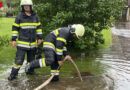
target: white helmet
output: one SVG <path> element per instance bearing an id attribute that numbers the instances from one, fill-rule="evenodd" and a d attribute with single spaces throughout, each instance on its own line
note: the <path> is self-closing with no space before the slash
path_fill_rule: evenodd
<path id="1" fill-rule="evenodd" d="M 21 0 L 21 5 L 20 3 L 21 7 L 23 5 L 33 5 L 32 0 Z"/>
<path id="2" fill-rule="evenodd" d="M 75 33 L 77 38 L 79 38 L 83 36 L 85 32 L 85 29 L 83 25 L 79 24 L 73 24 L 72 27 L 73 29 L 74 27 L 75 31 L 74 33 Z"/>

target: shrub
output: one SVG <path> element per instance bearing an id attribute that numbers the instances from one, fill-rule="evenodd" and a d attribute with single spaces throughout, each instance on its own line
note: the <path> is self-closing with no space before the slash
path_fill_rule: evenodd
<path id="1" fill-rule="evenodd" d="M 8 46 L 10 44 L 11 40 L 11 38 L 7 35 L 3 35 L 5 36 L 0 36 L 0 47 L 4 46 Z"/>
<path id="2" fill-rule="evenodd" d="M 34 8 L 40 18 L 40 22 L 41 21 L 43 26 L 43 30 L 44 36 L 49 32 L 54 29 L 59 28 L 57 27 L 62 27 L 66 26 L 70 24 L 79 23 L 84 25 L 86 30 L 84 37 L 80 40 L 73 40 L 74 43 L 70 45 L 73 46 L 74 48 L 87 49 L 91 49 L 97 47 L 98 43 L 104 43 L 103 36 L 101 33 L 101 32 L 103 29 L 107 29 L 110 25 L 111 21 L 115 19 L 118 20 L 120 17 L 122 10 L 123 9 L 125 4 L 125 0 L 79 0 L 81 1 L 77 0 L 33 0 L 34 4 Z"/>
<path id="3" fill-rule="evenodd" d="M 101 31 L 106 29 L 110 27 L 110 24 L 112 20 L 119 20 L 123 8 L 124 8 L 126 0 L 79 0 L 81 1 L 77 0 L 33 0 L 34 5 L 34 9 L 38 15 L 42 24 L 43 32 L 43 37 L 44 37 L 51 31 L 57 28 L 62 27 L 73 24 L 75 24 L 79 23 L 84 25 L 86 30 L 84 37 L 80 40 L 73 40 L 73 44 L 69 45 L 72 46 L 78 49 L 92 49 L 96 47 L 99 43 L 103 44 L 104 43 L 103 36 L 101 32 Z M 19 10 L 18 8 L 17 12 Z"/>

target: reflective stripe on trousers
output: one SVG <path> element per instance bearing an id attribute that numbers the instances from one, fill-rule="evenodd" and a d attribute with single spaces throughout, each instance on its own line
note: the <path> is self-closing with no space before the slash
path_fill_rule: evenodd
<path id="1" fill-rule="evenodd" d="M 39 60 L 40 67 L 46 67 L 45 58 L 43 58 Z"/>
<path id="2" fill-rule="evenodd" d="M 59 70 L 51 70 L 51 74 L 52 76 L 55 72 L 55 75 L 59 75 Z"/>
<path id="3" fill-rule="evenodd" d="M 16 69 L 18 69 L 22 66 L 20 65 L 16 65 L 14 62 L 13 67 Z"/>

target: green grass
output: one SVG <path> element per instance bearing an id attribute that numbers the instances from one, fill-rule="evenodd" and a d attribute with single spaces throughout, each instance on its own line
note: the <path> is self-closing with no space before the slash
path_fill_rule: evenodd
<path id="1" fill-rule="evenodd" d="M 107 48 L 105 47 L 111 46 L 111 29 L 109 28 L 110 29 L 105 30 L 107 29 L 101 31 L 103 32 L 101 32 L 103 35 L 103 39 L 104 37 L 105 43 L 103 44 L 99 44 L 99 48 Z"/>
<path id="2" fill-rule="evenodd" d="M 8 64 L 13 62 L 11 61 L 14 60 L 15 56 L 16 48 L 12 48 L 11 44 L 9 40 L 11 40 L 12 28 L 12 23 L 14 22 L 14 18 L 0 18 L 0 41 L 1 39 L 0 44 L 1 45 L 3 46 L 0 46 L 0 62 L 3 64 L 8 62 Z M 6 43 L 6 42 L 9 44 L 8 46 Z"/>
<path id="3" fill-rule="evenodd" d="M 0 53 L 0 60 L 1 64 L 7 64 L 13 63 L 12 60 L 14 60 L 16 51 L 16 48 L 12 48 L 11 44 L 10 46 L 5 47 L 1 47 L 0 50 L 1 48 Z M 7 63 L 7 62 L 8 62 L 9 63 Z"/>
<path id="4" fill-rule="evenodd" d="M 0 18 L 0 36 L 7 35 L 11 36 L 12 32 L 12 23 L 14 22 L 14 18 Z"/>

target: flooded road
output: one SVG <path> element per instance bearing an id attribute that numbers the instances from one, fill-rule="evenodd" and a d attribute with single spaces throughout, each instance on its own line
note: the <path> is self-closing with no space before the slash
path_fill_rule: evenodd
<path id="1" fill-rule="evenodd" d="M 71 63 L 67 62 L 65 62 L 65 63 L 61 69 L 60 76 L 60 81 L 55 83 L 50 83 L 49 85 L 42 89 L 43 90 L 130 90 L 130 42 L 130 23 L 118 23 L 116 27 L 117 28 L 112 28 L 112 44 L 106 48 L 103 48 L 95 51 L 91 51 L 89 54 L 85 52 L 77 53 L 72 54 L 72 56 L 79 68 L 82 74 L 83 73 L 87 72 L 91 73 L 90 75 L 84 74 L 82 77 L 84 82 L 80 82 L 80 78 L 76 77 L 75 72 L 76 72 Z M 11 61 L 7 62 L 2 62 L 0 65 L 0 90 L 32 90 L 43 83 L 43 82 L 49 78 L 49 73 L 50 69 L 49 68 L 45 69 L 40 69 L 36 70 L 37 74 L 38 75 L 30 76 L 26 76 L 24 72 L 24 65 L 23 67 L 20 71 L 17 79 L 13 81 L 9 82 L 7 78 L 10 72 L 12 63 Z"/>
<path id="2" fill-rule="evenodd" d="M 106 75 L 112 79 L 114 83 L 114 85 L 113 89 L 116 90 L 130 90 L 130 85 L 129 87 L 130 83 L 130 23 L 128 22 L 126 23 L 117 23 L 119 24 L 115 27 L 117 28 L 113 28 L 111 29 L 112 31 L 112 45 L 110 49 L 110 52 L 109 53 L 103 52 L 102 56 L 104 57 L 102 58 L 96 58 L 96 60 L 97 60 L 104 64 L 108 66 Z"/>

